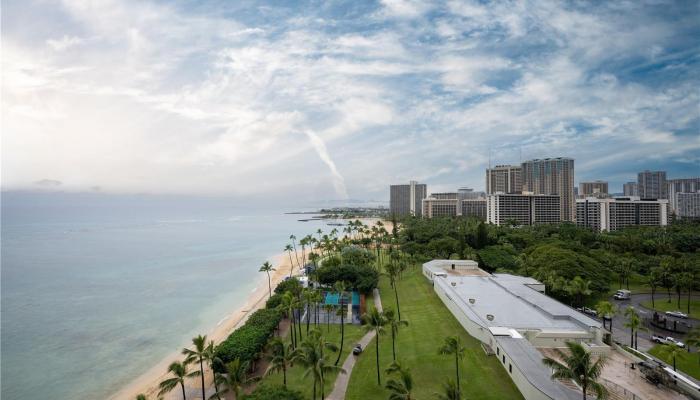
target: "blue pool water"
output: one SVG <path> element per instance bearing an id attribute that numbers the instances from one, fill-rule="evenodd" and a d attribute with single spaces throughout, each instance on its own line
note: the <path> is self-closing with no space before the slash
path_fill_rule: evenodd
<path id="1" fill-rule="evenodd" d="M 323 303 L 333 305 L 338 305 L 340 298 L 339 294 L 335 292 L 325 292 L 325 299 Z M 352 305 L 360 305 L 360 298 L 358 292 L 352 291 Z M 347 293 L 345 297 L 345 302 L 349 301 Z"/>

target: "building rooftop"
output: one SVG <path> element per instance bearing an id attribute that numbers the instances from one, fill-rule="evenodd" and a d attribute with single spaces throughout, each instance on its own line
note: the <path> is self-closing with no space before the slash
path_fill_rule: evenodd
<path id="1" fill-rule="evenodd" d="M 461 276 L 453 274 L 449 274 L 443 278 L 436 280 L 436 284 L 447 286 L 445 290 L 470 318 L 483 327 L 502 327 L 518 329 L 536 329 L 542 331 L 557 332 L 566 331 L 587 332 L 592 327 L 601 327 L 601 323 L 537 291 L 533 286 L 542 284 L 535 279 L 507 274 Z"/>

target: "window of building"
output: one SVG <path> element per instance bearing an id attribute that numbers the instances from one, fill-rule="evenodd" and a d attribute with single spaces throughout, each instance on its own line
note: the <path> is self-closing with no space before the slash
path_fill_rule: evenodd
<path id="1" fill-rule="evenodd" d="M 503 354 L 502 359 L 503 364 L 505 364 L 505 357 Z"/>
<path id="2" fill-rule="evenodd" d="M 513 374 L 512 373 L 512 364 L 509 363 L 509 373 Z"/>
<path id="3" fill-rule="evenodd" d="M 497 347 L 497 355 L 500 355 L 500 348 Z"/>

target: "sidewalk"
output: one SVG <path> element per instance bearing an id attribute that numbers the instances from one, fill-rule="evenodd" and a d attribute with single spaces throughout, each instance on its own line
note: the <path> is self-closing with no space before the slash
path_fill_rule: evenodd
<path id="1" fill-rule="evenodd" d="M 353 369 L 357 358 L 351 352 L 345 360 L 342 367 L 346 372 L 345 374 L 339 374 L 336 379 L 335 385 L 332 392 L 325 398 L 328 400 L 344 400 L 351 375 Z M 359 343 L 364 350 L 375 336 L 375 331 L 370 331 L 363 336 Z M 375 288 L 373 292 L 374 304 L 378 311 L 382 312 L 383 310 L 378 289 Z"/>

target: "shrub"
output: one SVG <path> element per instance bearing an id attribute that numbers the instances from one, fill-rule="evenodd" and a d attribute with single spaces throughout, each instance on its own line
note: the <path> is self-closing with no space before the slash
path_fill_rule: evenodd
<path id="1" fill-rule="evenodd" d="M 301 292 L 302 286 L 297 278 L 290 278 L 284 280 L 278 284 L 274 291 L 277 294 L 283 294 L 288 291 L 292 292 L 293 294 L 297 294 Z"/>
<path id="2" fill-rule="evenodd" d="M 324 266 L 318 269 L 316 274 L 319 282 L 325 285 L 332 285 L 336 282 L 341 281 L 346 282 L 350 287 L 363 293 L 369 293 L 378 285 L 379 273 L 371 266 L 360 266 L 343 264 L 335 267 L 330 267 Z"/>
<path id="3" fill-rule="evenodd" d="M 275 309 L 261 309 L 254 312 L 249 318 L 244 325 L 236 330 L 223 342 L 216 347 L 216 356 L 220 358 L 225 364 L 237 358 L 244 362 L 251 362 L 256 359 L 277 327 L 281 319 L 281 312 Z"/>
<path id="4" fill-rule="evenodd" d="M 374 254 L 368 250 L 357 246 L 348 246 L 343 248 L 341 252 L 341 256 L 342 264 L 351 265 L 360 267 L 369 266 L 374 262 L 375 258 Z"/>
<path id="5" fill-rule="evenodd" d="M 280 385 L 267 385 L 263 384 L 255 389 L 252 393 L 242 396 L 242 400 L 304 400 L 302 393 L 298 391 L 288 389 Z"/>

